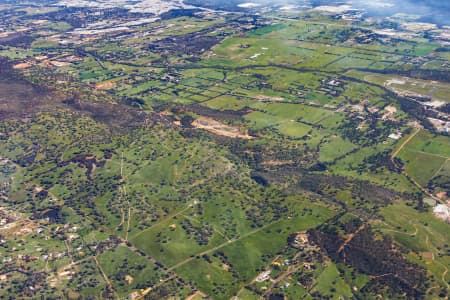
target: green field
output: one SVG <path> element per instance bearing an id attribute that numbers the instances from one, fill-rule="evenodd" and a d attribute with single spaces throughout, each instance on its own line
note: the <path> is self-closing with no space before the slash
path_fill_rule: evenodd
<path id="1" fill-rule="evenodd" d="M 400 158 L 405 165 L 406 172 L 409 174 L 423 186 L 425 186 L 444 169 L 450 157 L 450 144 L 447 138 L 435 136 L 425 131 L 420 131 L 416 136 L 406 144 L 399 154 Z"/>

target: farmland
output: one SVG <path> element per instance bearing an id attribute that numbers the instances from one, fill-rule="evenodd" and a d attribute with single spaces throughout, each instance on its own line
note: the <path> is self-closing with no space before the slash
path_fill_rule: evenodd
<path id="1" fill-rule="evenodd" d="M 418 24 L 398 21 L 394 35 L 382 34 L 392 27 L 391 20 L 362 18 L 352 10 L 346 13 L 324 13 L 320 10 L 284 11 L 275 7 L 263 13 L 251 10 L 225 11 L 161 0 L 160 11 L 131 3 L 126 8 L 94 1 L 91 6 L 46 3 L 1 5 L 0 66 L 0 297 L 63 299 L 279 299 L 301 299 L 382 298 L 436 299 L 448 297 L 450 279 L 449 224 L 432 214 L 438 205 L 448 206 L 450 169 L 448 48 L 445 27 L 420 27 L 418 35 L 407 29 Z"/>

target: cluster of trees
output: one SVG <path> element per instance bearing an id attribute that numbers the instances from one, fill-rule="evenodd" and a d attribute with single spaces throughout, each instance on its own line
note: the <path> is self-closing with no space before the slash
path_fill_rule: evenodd
<path id="1" fill-rule="evenodd" d="M 208 244 L 210 239 L 214 233 L 214 230 L 212 226 L 208 224 L 202 224 L 198 226 L 193 225 L 191 221 L 188 219 L 186 219 L 181 222 L 181 226 L 189 238 L 194 238 L 198 245 L 203 246 Z"/>
<path id="2" fill-rule="evenodd" d="M 389 237 L 383 236 L 380 238 L 374 235 L 368 224 L 364 229 L 353 232 L 354 236 L 350 241 L 346 241 L 336 226 L 342 226 L 347 230 L 354 229 L 355 225 L 353 221 L 345 224 L 328 224 L 312 230 L 309 232 L 312 239 L 336 263 L 343 263 L 363 274 L 374 276 L 370 283 L 365 289 L 374 289 L 370 293 L 382 294 L 386 293 L 386 287 L 389 295 L 394 298 L 405 295 L 410 298 L 419 299 L 423 297 L 426 290 L 425 285 L 427 281 L 426 270 L 416 264 L 412 263 L 405 259 L 400 251 L 392 251 L 395 247 L 392 241 Z"/>

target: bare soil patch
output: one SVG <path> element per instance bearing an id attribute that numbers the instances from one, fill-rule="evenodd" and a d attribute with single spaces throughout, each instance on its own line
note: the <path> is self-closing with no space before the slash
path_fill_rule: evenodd
<path id="1" fill-rule="evenodd" d="M 259 95 L 255 97 L 258 101 L 265 102 L 280 102 L 285 101 L 285 99 L 281 97 L 274 97 L 263 95 Z"/>
<path id="2" fill-rule="evenodd" d="M 201 117 L 192 123 L 192 126 L 199 129 L 203 129 L 215 134 L 232 138 L 237 138 L 249 140 L 255 138 L 249 135 L 245 132 L 242 131 L 237 128 L 224 124 L 211 118 Z"/>
<path id="3" fill-rule="evenodd" d="M 295 162 L 292 160 L 270 160 L 262 163 L 263 166 L 280 166 L 292 164 Z"/>
<path id="4" fill-rule="evenodd" d="M 105 90 L 114 88 L 117 85 L 113 82 L 102 82 L 104 83 L 99 83 L 95 85 L 95 89 L 105 89 Z"/>
<path id="5" fill-rule="evenodd" d="M 69 62 L 57 61 L 50 61 L 47 63 L 51 66 L 60 67 L 62 67 L 70 65 L 70 63 Z"/>

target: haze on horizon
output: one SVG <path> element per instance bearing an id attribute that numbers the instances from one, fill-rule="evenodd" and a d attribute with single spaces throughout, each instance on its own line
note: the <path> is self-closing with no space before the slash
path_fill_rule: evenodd
<path id="1" fill-rule="evenodd" d="M 308 5 L 315 7 L 325 5 L 350 5 L 356 8 L 366 10 L 368 16 L 388 16 L 398 14 L 407 14 L 417 16 L 417 21 L 435 23 L 439 25 L 450 26 L 450 1 L 428 0 L 420 0 L 416 1 L 408 0 L 395 0 L 381 1 L 359 0 L 346 0 L 342 1 L 332 0 L 185 0 L 184 2 L 188 4 L 194 4 L 200 6 L 214 7 L 230 9 L 246 9 L 237 5 L 245 3 L 251 3 L 260 4 L 260 7 L 265 6 L 276 6 L 295 5 L 299 6 Z M 251 4 L 247 8 L 255 8 Z"/>

